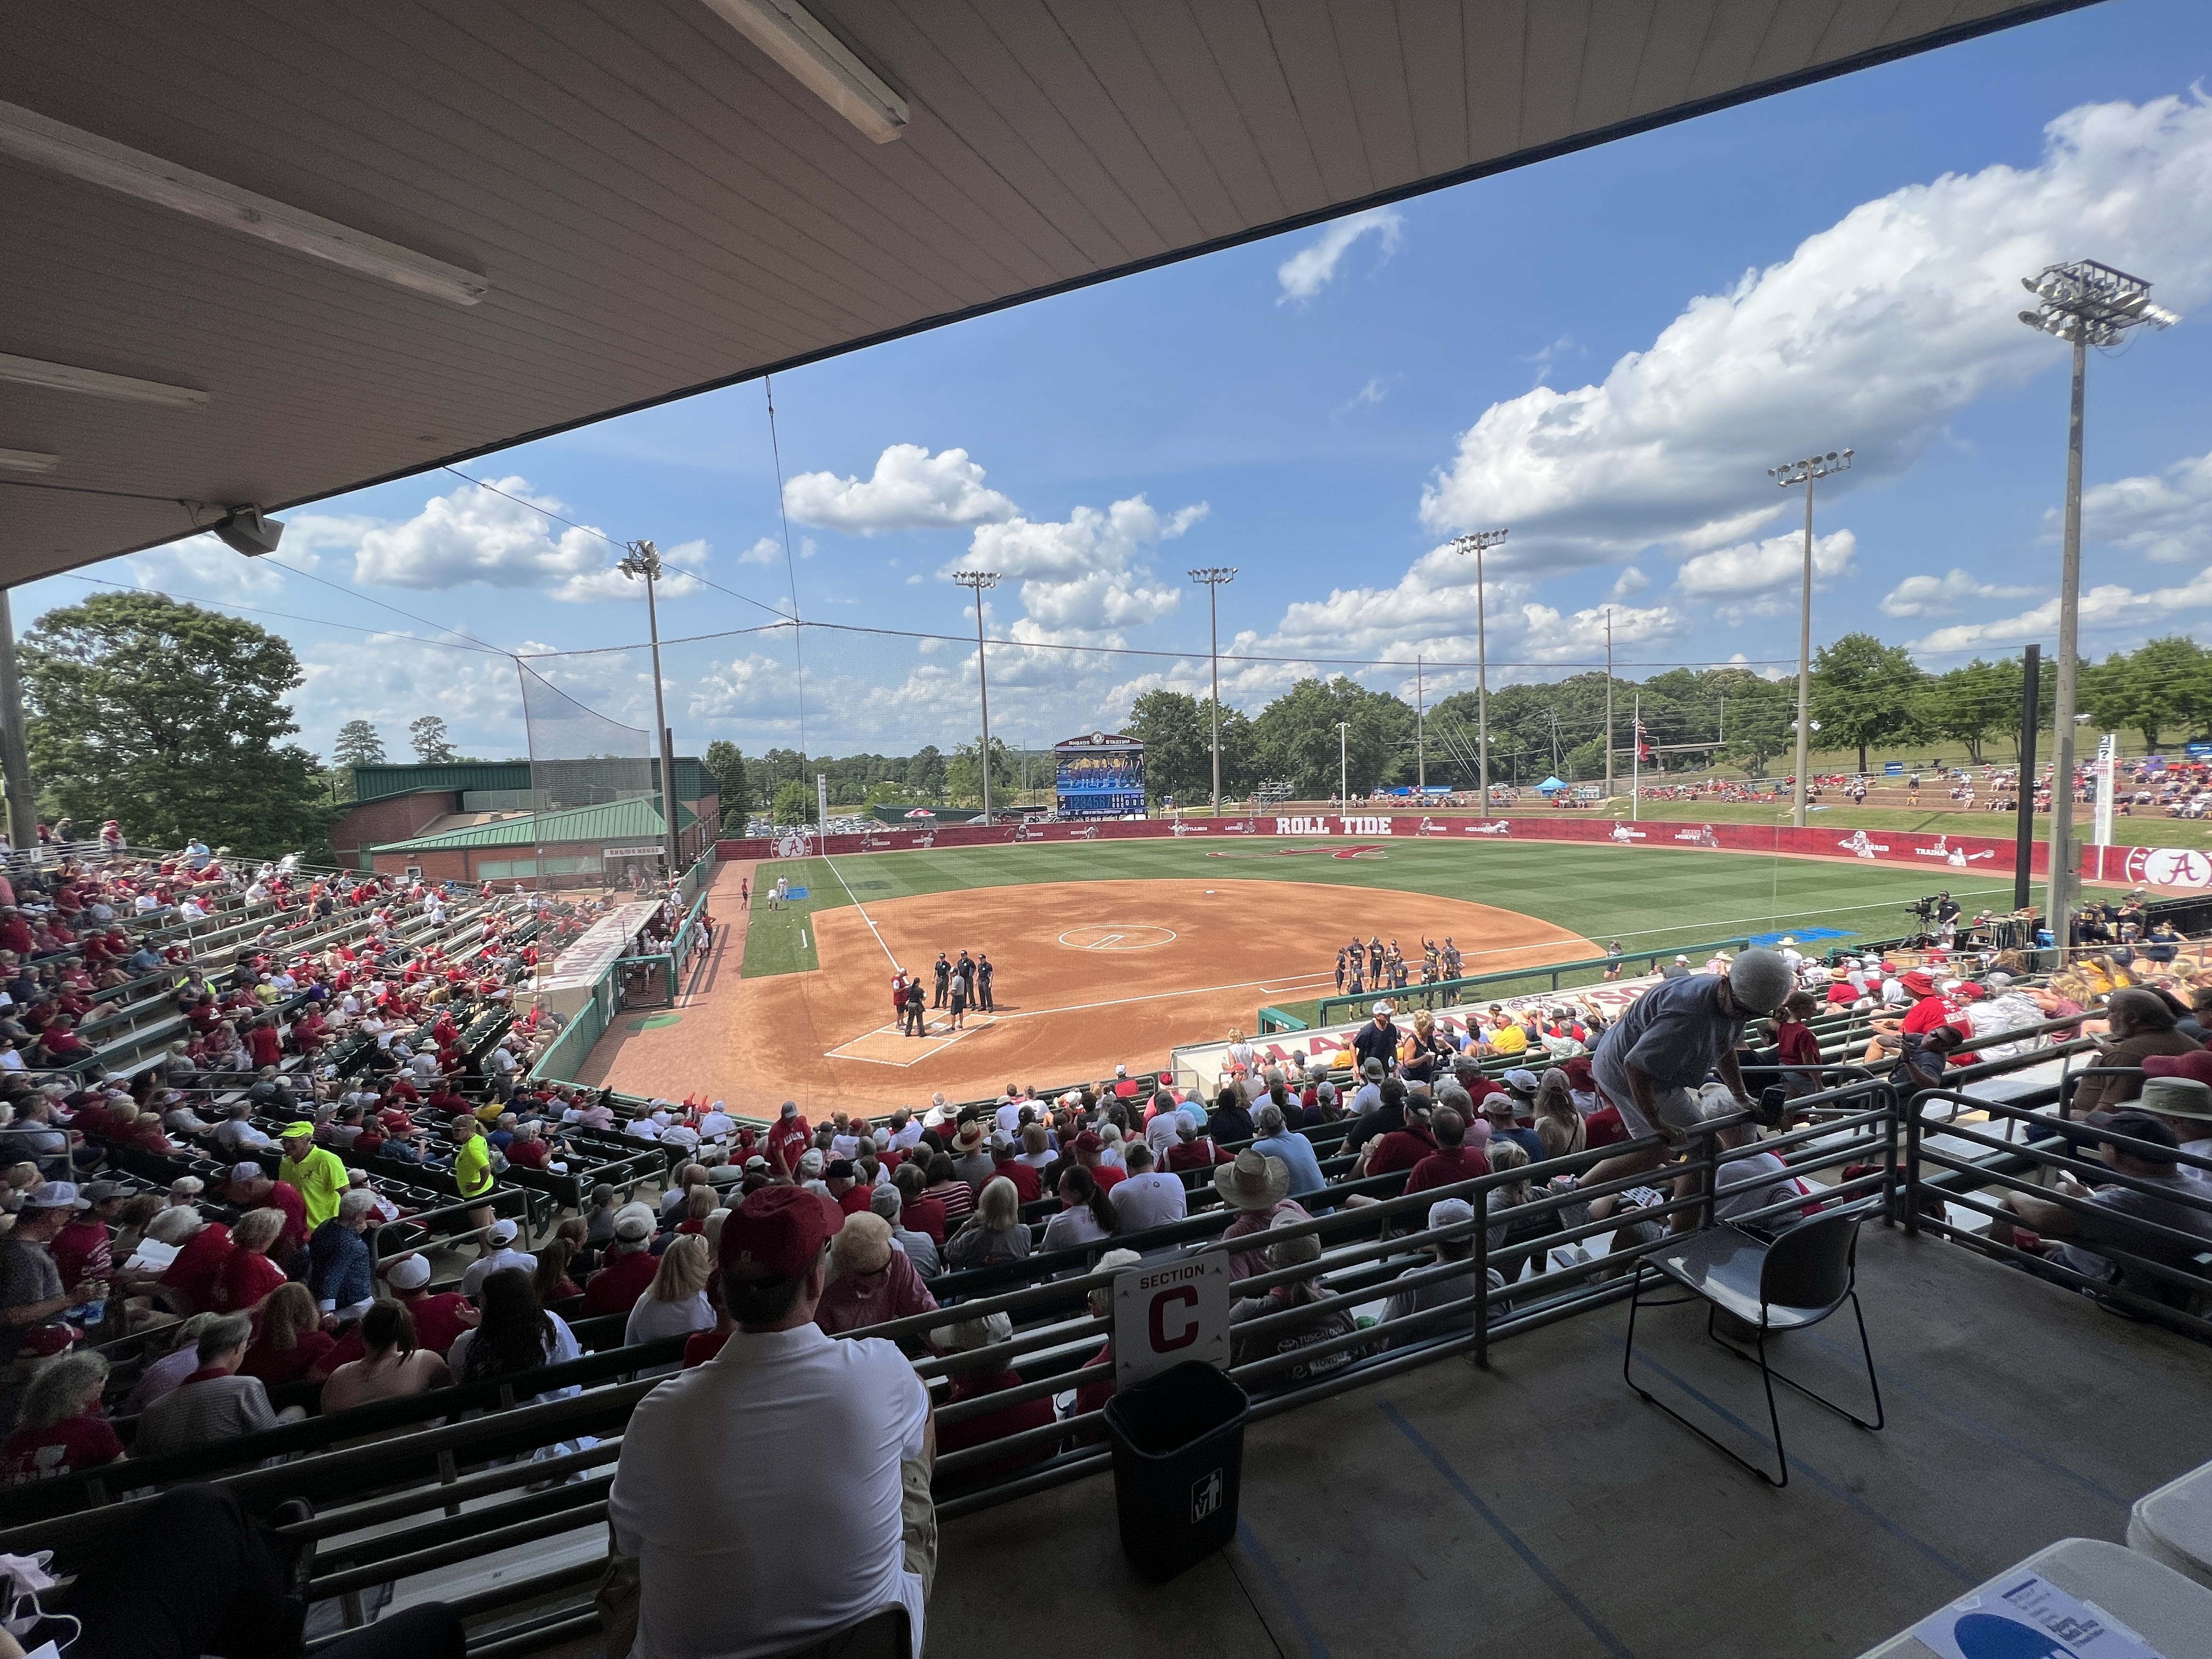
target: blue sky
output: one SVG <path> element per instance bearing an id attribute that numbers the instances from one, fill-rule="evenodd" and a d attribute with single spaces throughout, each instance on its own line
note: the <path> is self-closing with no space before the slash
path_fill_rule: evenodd
<path id="1" fill-rule="evenodd" d="M 944 573 L 972 563 L 1007 573 L 986 611 L 992 649 L 994 734 L 1034 744 L 1116 721 L 1150 685 L 1202 690 L 1206 664 L 1102 650 L 1205 651 L 1206 605 L 1187 566 L 1238 566 L 1222 605 L 1223 648 L 1260 659 L 1224 666 L 1224 696 L 1253 709 L 1327 657 L 1462 664 L 1474 655 L 1473 570 L 1443 549 L 1456 531 L 1506 524 L 1514 532 L 1487 570 L 1492 680 L 1550 676 L 1600 657 L 1608 604 L 1623 664 L 1794 661 L 1800 500 L 1775 489 L 1765 469 L 1810 451 L 1855 446 L 1858 466 L 1821 494 L 1815 641 L 1869 628 L 1938 668 L 2052 636 L 2067 349 L 2019 325 L 2019 277 L 2056 258 L 2096 258 L 2147 276 L 2185 324 L 2091 361 L 2084 649 L 2102 653 L 2212 619 L 2212 9 L 2197 0 L 2110 0 L 2106 4 L 1409 203 L 807 368 L 775 384 L 798 607 L 811 621 L 972 636 L 975 618 Z M 610 716 L 650 724 L 647 678 L 639 604 L 602 541 L 436 472 L 293 513 L 281 568 L 244 562 L 204 538 L 80 574 L 233 605 L 295 640 L 310 676 L 296 701 L 306 742 L 324 750 L 344 719 L 374 720 L 396 756 L 416 714 L 441 713 L 473 753 L 522 752 L 516 672 L 506 657 L 428 644 L 439 624 L 526 654 L 546 677 Z M 651 536 L 673 563 L 709 579 L 664 590 L 663 631 L 682 637 L 751 627 L 793 602 L 762 388 L 756 383 L 513 450 L 466 469 L 617 539 Z M 804 743 L 814 753 L 950 746 L 975 731 L 974 646 L 808 631 Z M 788 631 L 676 645 L 665 664 L 672 724 L 686 751 L 727 737 L 751 753 L 799 741 L 802 690 Z M 91 590 L 59 577 L 16 596 L 20 623 Z M 1468 667 L 1429 671 L 1431 695 L 1473 683 Z M 1375 666 L 1364 681 L 1411 691 L 1410 667 Z"/>

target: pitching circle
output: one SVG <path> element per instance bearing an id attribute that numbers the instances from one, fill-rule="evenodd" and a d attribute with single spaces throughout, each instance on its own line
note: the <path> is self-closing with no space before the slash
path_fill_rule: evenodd
<path id="1" fill-rule="evenodd" d="M 1057 943 L 1066 948 L 1089 951 L 1121 951 L 1156 948 L 1174 942 L 1177 936 L 1174 930 L 1152 924 L 1101 924 L 1086 925 L 1067 930 L 1058 936 Z"/>

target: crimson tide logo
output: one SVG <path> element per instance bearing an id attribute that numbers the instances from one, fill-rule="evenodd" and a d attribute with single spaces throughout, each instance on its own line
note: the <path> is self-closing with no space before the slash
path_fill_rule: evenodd
<path id="1" fill-rule="evenodd" d="M 2179 848 L 2130 848 L 2123 872 L 2124 878 L 2151 886 L 2198 890 L 2212 886 L 2212 858 L 2199 851 Z"/>

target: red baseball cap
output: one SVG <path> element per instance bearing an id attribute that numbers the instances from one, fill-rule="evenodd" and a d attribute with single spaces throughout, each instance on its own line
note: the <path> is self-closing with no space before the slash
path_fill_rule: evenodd
<path id="1" fill-rule="evenodd" d="M 720 1242 L 720 1266 L 726 1271 L 737 1271 L 741 1278 L 798 1278 L 803 1276 L 843 1223 L 843 1213 L 836 1204 L 797 1186 L 773 1186 L 757 1190 L 727 1217 Z"/>
<path id="2" fill-rule="evenodd" d="M 1078 1152 L 1101 1152 L 1104 1144 L 1101 1137 L 1091 1131 L 1085 1130 L 1078 1134 L 1074 1139 L 1073 1146 Z"/>
<path id="3" fill-rule="evenodd" d="M 2212 1085 L 2212 1051 L 2199 1050 L 2179 1054 L 2151 1054 L 2142 1057 L 2142 1068 L 2148 1077 L 2177 1077 Z"/>

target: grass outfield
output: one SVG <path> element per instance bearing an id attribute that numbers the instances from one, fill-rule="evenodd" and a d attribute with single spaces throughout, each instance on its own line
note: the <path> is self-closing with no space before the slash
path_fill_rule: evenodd
<path id="1" fill-rule="evenodd" d="M 1907 929 L 1909 901 L 1947 885 L 1970 914 L 1983 905 L 2009 908 L 2010 882 L 1935 867 L 1919 870 L 1686 849 L 1501 842 L 1472 844 L 1411 839 L 1394 840 L 1383 858 L 1261 855 L 1283 848 L 1355 845 L 1344 840 L 1286 842 L 1261 837 L 1220 859 L 1190 840 L 991 847 L 875 854 L 779 862 L 757 877 L 744 965 L 746 977 L 807 970 L 817 966 L 811 917 L 816 910 L 954 890 L 1100 879 L 1269 880 L 1389 889 L 1466 900 L 1540 917 L 1602 945 L 1618 937 L 1632 951 L 1706 942 L 1741 933 L 1826 927 L 1866 938 L 1894 938 Z M 775 913 L 760 908 L 757 894 L 778 872 L 809 891 L 808 899 Z M 1459 939 L 1470 975 L 1481 973 L 1480 939 Z M 945 940 L 946 949 L 991 945 L 981 939 Z M 1264 919 L 1255 923 L 1255 951 L 1266 951 Z"/>
<path id="2" fill-rule="evenodd" d="M 2017 817 L 2010 813 L 1816 805 L 1808 816 L 1810 828 L 1835 828 L 1846 836 L 1853 828 L 2013 840 Z M 1786 825 L 1791 821 L 1789 804 L 1647 800 L 1642 804 L 1641 820 Z M 2148 813 L 2142 817 L 2114 818 L 2113 845 L 2203 848 L 2212 842 L 2212 821 L 2179 820 Z M 1629 807 L 1625 797 L 1612 807 L 1590 809 L 1594 815 L 1626 819 Z M 2076 823 L 2076 842 L 2087 842 L 2092 823 L 2085 811 Z M 2051 818 L 2042 815 L 2035 820 L 2034 839 L 2048 841 Z"/>

